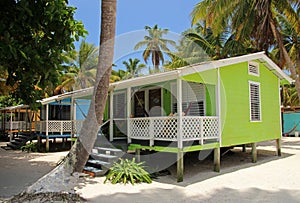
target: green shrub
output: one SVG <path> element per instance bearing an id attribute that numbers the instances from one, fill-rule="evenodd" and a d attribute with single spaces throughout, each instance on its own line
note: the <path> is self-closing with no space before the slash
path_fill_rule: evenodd
<path id="1" fill-rule="evenodd" d="M 27 151 L 28 153 L 31 152 L 37 152 L 38 150 L 37 143 L 32 142 L 30 143 L 25 145 L 21 147 L 22 152 L 23 151 Z"/>
<path id="2" fill-rule="evenodd" d="M 111 181 L 112 184 L 120 183 L 124 183 L 125 184 L 129 182 L 133 185 L 135 183 L 145 182 L 146 183 L 151 183 L 152 181 L 149 174 L 145 169 L 144 162 L 142 162 L 136 163 L 134 157 L 132 160 L 124 159 L 126 160 L 119 158 L 120 161 L 114 163 L 106 177 L 106 178 L 104 182 L 105 184 L 107 180 Z"/>

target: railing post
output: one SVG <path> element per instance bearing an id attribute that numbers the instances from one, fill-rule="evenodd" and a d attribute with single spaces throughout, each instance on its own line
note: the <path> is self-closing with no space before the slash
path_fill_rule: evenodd
<path id="1" fill-rule="evenodd" d="M 10 112 L 10 141 L 14 140 L 13 139 L 13 131 L 12 133 L 13 127 L 12 114 L 12 112 Z"/>
<path id="2" fill-rule="evenodd" d="M 182 130 L 182 81 L 179 76 L 180 72 L 178 72 L 177 83 L 177 111 L 178 115 L 177 124 L 177 143 L 178 147 L 177 158 L 177 182 L 181 182 L 183 181 L 184 167 L 184 154 L 183 149 Z"/>
<path id="3" fill-rule="evenodd" d="M 64 121 L 60 121 L 60 132 L 62 136 L 63 134 L 63 125 Z"/>
<path id="4" fill-rule="evenodd" d="M 148 116 L 149 122 L 149 133 L 150 141 L 149 145 L 152 146 L 154 145 L 154 124 L 155 120 L 153 118 L 149 117 Z"/>
<path id="5" fill-rule="evenodd" d="M 200 144 L 203 145 L 204 143 L 204 127 L 203 122 L 204 124 L 203 119 L 205 118 L 200 117 Z"/>
<path id="6" fill-rule="evenodd" d="M 131 143 L 131 132 L 130 128 L 131 128 L 130 124 L 131 112 L 131 89 L 129 86 L 127 89 L 126 97 L 127 101 L 126 105 L 127 103 L 126 107 L 127 117 L 127 142 L 130 143 Z"/>
<path id="7" fill-rule="evenodd" d="M 48 119 L 49 115 L 49 104 L 46 104 L 46 126 L 45 124 L 46 128 L 46 152 L 50 151 L 49 150 L 49 143 L 48 128 L 48 121 L 49 117 Z"/>

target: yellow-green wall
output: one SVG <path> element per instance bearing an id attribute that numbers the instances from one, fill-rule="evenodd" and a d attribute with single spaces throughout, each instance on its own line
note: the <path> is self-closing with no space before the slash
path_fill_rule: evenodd
<path id="1" fill-rule="evenodd" d="M 259 68 L 260 76 L 248 75 L 248 63 L 247 62 L 220 68 L 221 84 L 221 101 L 222 137 L 222 146 L 227 146 L 261 141 L 279 138 L 281 136 L 280 119 L 280 112 L 278 78 L 261 63 Z M 261 109 L 261 122 L 250 122 L 249 81 L 258 82 L 260 83 Z"/>

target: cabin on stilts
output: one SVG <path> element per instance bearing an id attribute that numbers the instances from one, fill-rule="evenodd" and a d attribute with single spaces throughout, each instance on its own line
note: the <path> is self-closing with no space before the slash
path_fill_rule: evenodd
<path id="1" fill-rule="evenodd" d="M 177 181 L 182 181 L 184 172 L 184 154 L 188 152 L 210 150 L 214 151 L 214 171 L 220 171 L 220 147 L 227 147 L 251 145 L 253 163 L 257 160 L 256 143 L 269 140 L 276 140 L 277 152 L 280 156 L 280 140 L 282 135 L 280 101 L 280 80 L 292 81 L 264 52 L 260 52 L 231 58 L 205 62 L 188 66 L 165 72 L 120 81 L 110 84 L 104 122 L 107 126 L 106 136 L 110 143 L 123 138 L 130 151 L 135 151 L 138 157 L 143 150 L 149 150 L 153 152 L 167 152 L 175 155 L 177 163 Z M 80 99 L 87 101 L 86 114 L 94 88 L 88 88 L 40 100 L 42 104 L 40 120 L 36 125 L 35 130 L 40 138 L 45 138 L 49 149 L 49 139 L 54 137 L 75 136 L 79 134 L 84 117 L 77 114 L 85 111 L 76 107 Z"/>

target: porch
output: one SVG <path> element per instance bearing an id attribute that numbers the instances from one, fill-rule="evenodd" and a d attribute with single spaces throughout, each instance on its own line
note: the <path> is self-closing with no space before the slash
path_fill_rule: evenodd
<path id="1" fill-rule="evenodd" d="M 8 107 L 1 109 L 0 110 L 0 114 L 1 120 L 0 131 L 2 135 L 9 135 L 10 141 L 13 139 L 15 135 L 21 132 L 34 132 L 34 128 L 35 128 L 34 124 L 37 119 L 38 121 L 38 116 L 39 112 L 37 112 L 30 110 L 28 106 L 24 105 L 19 105 L 17 106 Z"/>
<path id="2" fill-rule="evenodd" d="M 198 141 L 198 145 L 203 145 L 207 143 L 218 142 L 219 138 L 219 131 L 218 129 L 219 121 L 218 117 L 214 116 L 183 116 L 180 123 L 179 116 L 165 116 L 163 117 L 154 117 L 132 118 L 129 119 L 129 130 L 128 139 L 130 140 L 134 139 L 141 140 L 148 140 L 150 146 L 153 146 L 155 141 L 181 142 L 190 141 Z M 179 133 L 180 129 L 182 131 Z"/>

